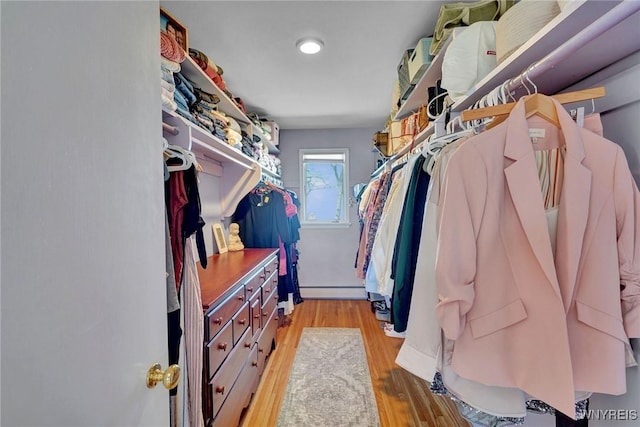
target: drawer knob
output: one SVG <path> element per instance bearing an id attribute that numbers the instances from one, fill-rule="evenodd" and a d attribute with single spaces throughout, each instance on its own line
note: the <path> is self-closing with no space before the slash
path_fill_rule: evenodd
<path id="1" fill-rule="evenodd" d="M 270 291 L 270 289 L 266 289 L 265 287 L 264 291 L 265 293 L 269 293 Z"/>
<path id="2" fill-rule="evenodd" d="M 278 316 L 274 316 L 273 321 L 277 322 L 279 319 L 279 317 Z"/>
<path id="3" fill-rule="evenodd" d="M 249 292 L 253 292 L 253 289 L 255 288 L 251 287 L 247 287 L 247 291 Z"/>
<path id="4" fill-rule="evenodd" d="M 265 352 L 264 351 L 264 349 L 262 348 L 258 348 L 258 352 L 261 353 Z"/>
<path id="5" fill-rule="evenodd" d="M 255 314 L 254 317 L 255 319 L 259 319 L 260 317 L 260 315 L 259 314 Z"/>
<path id="6" fill-rule="evenodd" d="M 266 274 L 262 274 L 258 277 L 261 279 L 265 279 L 266 278 Z M 267 273 L 269 273 L 268 270 Z"/>
<path id="7" fill-rule="evenodd" d="M 244 299 L 244 296 L 242 295 L 240 295 L 236 298 L 241 301 L 245 300 Z"/>
<path id="8" fill-rule="evenodd" d="M 246 323 L 246 319 L 242 318 L 244 319 L 241 319 L 237 322 L 241 325 L 245 325 Z"/>
<path id="9" fill-rule="evenodd" d="M 263 313 L 263 316 L 266 317 L 268 316 L 268 313 L 264 312 L 266 313 Z"/>
<path id="10" fill-rule="evenodd" d="M 226 343 L 222 343 L 218 344 L 218 349 L 225 351 L 227 350 L 228 344 L 228 343 L 224 342 Z"/>
<path id="11" fill-rule="evenodd" d="M 258 365 L 259 364 L 255 361 L 252 361 L 252 365 L 253 367 L 257 367 Z"/>
<path id="12" fill-rule="evenodd" d="M 244 345 L 246 348 L 250 348 L 251 346 L 251 342 L 249 341 L 247 343 L 246 341 Z"/>
<path id="13" fill-rule="evenodd" d="M 276 299 L 278 298 L 278 295 L 276 294 L 274 294 L 273 298 Z"/>
<path id="14" fill-rule="evenodd" d="M 224 386 L 216 386 L 215 391 L 215 392 L 220 394 L 224 394 L 225 388 Z"/>
<path id="15" fill-rule="evenodd" d="M 214 318 L 213 323 L 218 325 L 222 324 L 223 320 L 223 319 L 224 318 L 220 317 L 215 319 Z"/>
<path id="16" fill-rule="evenodd" d="M 270 272 L 273 270 L 269 269 L 264 270 L 266 271 L 266 274 L 272 273 Z"/>

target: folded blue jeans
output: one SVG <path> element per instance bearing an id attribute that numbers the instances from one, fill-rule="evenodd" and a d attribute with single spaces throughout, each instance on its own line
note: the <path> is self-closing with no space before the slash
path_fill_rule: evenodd
<path id="1" fill-rule="evenodd" d="M 188 105 L 189 105 L 183 94 L 178 90 L 177 89 L 174 93 L 174 99 L 178 105 L 181 105 L 184 109 L 188 111 L 189 109 Z"/>
<path id="2" fill-rule="evenodd" d="M 174 73 L 173 78 L 174 76 L 174 81 L 176 85 L 176 89 L 182 92 L 182 93 L 189 103 L 189 105 L 195 103 L 197 99 L 194 93 L 193 87 L 182 75 L 178 73 Z"/>
<path id="3" fill-rule="evenodd" d="M 184 86 L 176 85 L 176 92 L 180 92 L 183 97 L 188 104 L 189 105 L 194 105 L 197 100 L 194 94 L 193 93 L 188 91 Z"/>
<path id="4" fill-rule="evenodd" d="M 175 112 L 197 125 L 199 125 L 199 123 L 191 114 L 188 110 L 184 110 L 179 104 Z"/>

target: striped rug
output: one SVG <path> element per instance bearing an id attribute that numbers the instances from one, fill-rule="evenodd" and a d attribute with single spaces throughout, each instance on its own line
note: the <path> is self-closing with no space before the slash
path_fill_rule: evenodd
<path id="1" fill-rule="evenodd" d="M 303 330 L 288 381 L 285 397 L 281 408 L 277 425 L 281 427 L 323 426 L 340 427 L 366 427 L 379 426 L 379 417 L 361 332 L 358 328 L 316 328 L 308 327 Z"/>

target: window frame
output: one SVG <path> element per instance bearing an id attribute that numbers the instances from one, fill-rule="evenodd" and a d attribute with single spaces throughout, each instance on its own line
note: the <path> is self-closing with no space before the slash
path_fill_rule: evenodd
<path id="1" fill-rule="evenodd" d="M 299 149 L 299 162 L 300 198 L 301 208 L 300 223 L 303 228 L 346 228 L 351 226 L 350 217 L 349 190 L 349 148 L 323 148 L 321 149 Z M 310 221 L 306 220 L 306 202 L 305 186 L 306 182 L 305 175 L 305 157 L 309 155 L 329 155 L 332 154 L 338 154 L 344 156 L 343 165 L 343 194 L 342 194 L 344 209 L 342 217 L 338 222 L 314 221 Z M 331 160 L 323 160 L 327 163 Z"/>

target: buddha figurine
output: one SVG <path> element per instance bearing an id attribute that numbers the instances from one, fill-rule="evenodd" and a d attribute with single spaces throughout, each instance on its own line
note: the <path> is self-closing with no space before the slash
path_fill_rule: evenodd
<path id="1" fill-rule="evenodd" d="M 244 245 L 241 240 L 239 236 L 239 225 L 236 223 L 231 223 L 229 227 L 229 234 L 228 251 L 240 251 L 244 249 Z"/>

